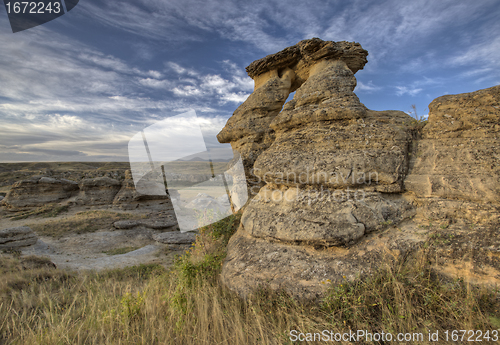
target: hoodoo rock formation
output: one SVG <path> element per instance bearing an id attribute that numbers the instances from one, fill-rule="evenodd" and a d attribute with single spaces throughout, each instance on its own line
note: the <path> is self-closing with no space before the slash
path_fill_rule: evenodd
<path id="1" fill-rule="evenodd" d="M 256 61 L 247 67 L 247 73 L 255 80 L 255 90 L 249 97 L 235 112 L 226 125 L 216 138 L 222 143 L 231 143 L 234 150 L 241 155 L 248 182 L 253 185 L 262 186 L 259 180 L 252 172 L 253 165 L 258 156 L 270 146 L 275 140 L 274 129 L 270 124 L 279 113 L 290 93 L 294 91 L 313 73 L 324 67 L 324 61 L 337 61 L 341 66 L 331 73 L 350 73 L 351 75 L 363 67 L 366 62 L 367 53 L 359 44 L 344 42 L 326 42 L 319 39 L 312 39 L 303 41 L 280 52 Z M 360 113 L 366 110 L 351 90 L 351 95 L 347 95 L 344 101 L 348 103 L 351 101 L 350 96 L 360 107 Z M 353 90 L 356 83 L 354 76 L 346 82 L 350 82 Z M 328 116 L 318 108 L 318 116 Z M 344 78 L 337 78 L 336 82 L 344 82 Z M 255 189 L 251 188 L 249 193 L 253 194 Z"/>
<path id="2" fill-rule="evenodd" d="M 284 289 L 296 296 L 304 298 L 318 298 L 325 290 L 325 281 L 335 283 L 362 276 L 373 270 L 384 255 L 396 257 L 416 247 L 427 239 L 428 233 L 419 225 L 430 217 L 446 220 L 446 224 L 459 224 L 447 210 L 469 208 L 471 216 L 481 210 L 486 225 L 498 222 L 500 193 L 499 142 L 499 104 L 500 86 L 466 95 L 446 96 L 437 99 L 430 105 L 429 123 L 421 130 L 416 120 L 402 111 L 370 111 L 362 104 L 354 92 L 356 81 L 354 74 L 365 65 L 367 53 L 358 43 L 340 42 L 327 42 L 314 38 L 254 62 L 247 67 L 247 73 L 255 80 L 255 90 L 235 112 L 218 136 L 219 142 L 229 142 L 242 157 L 252 197 L 245 206 L 240 227 L 229 243 L 227 258 L 223 266 L 222 279 L 227 286 L 244 296 L 261 285 Z M 500 263 L 497 257 L 487 262 L 491 269 L 500 272 Z M 296 90 L 293 99 L 284 105 L 289 93 Z"/>
<path id="3" fill-rule="evenodd" d="M 87 179 L 83 179 L 80 183 L 80 192 L 77 198 L 77 203 L 81 204 L 90 205 L 103 205 L 112 204 L 115 197 L 121 188 L 121 183 L 117 180 L 106 177 L 99 177 L 101 178 Z"/>

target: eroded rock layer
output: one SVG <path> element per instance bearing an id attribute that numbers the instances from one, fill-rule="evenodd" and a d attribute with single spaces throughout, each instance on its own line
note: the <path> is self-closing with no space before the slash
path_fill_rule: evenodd
<path id="1" fill-rule="evenodd" d="M 0 249 L 12 249 L 29 246 L 35 244 L 38 239 L 37 235 L 34 233 L 32 229 L 27 226 L 23 226 L 19 227 L 16 227 L 0 230 Z"/>
<path id="2" fill-rule="evenodd" d="M 269 126 L 274 117 L 279 113 L 289 94 L 292 81 L 294 76 L 292 71 L 288 70 L 279 77 L 277 69 L 267 73 L 268 80 L 253 92 L 249 97 L 235 112 L 221 132 L 216 136 L 221 143 L 231 143 L 233 150 L 237 152 L 241 156 L 247 179 L 250 183 L 255 183 L 255 179 L 251 172 L 251 170 L 256 159 L 261 153 L 269 147 L 274 140 L 274 133 Z"/>
<path id="3" fill-rule="evenodd" d="M 48 203 L 57 202 L 70 197 L 76 193 L 78 193 L 79 188 L 77 183 L 73 181 L 62 179 L 57 179 L 41 176 L 36 176 L 28 180 L 24 180 L 14 183 L 11 189 L 3 201 L 4 204 L 11 208 L 19 208 L 44 205 Z"/>
<path id="4" fill-rule="evenodd" d="M 313 39 L 304 40 L 277 53 L 269 55 L 253 62 L 246 68 L 248 75 L 253 79 L 272 70 L 279 70 L 287 68 L 293 68 L 297 78 L 292 88 L 292 92 L 299 87 L 309 76 L 309 68 L 319 61 L 330 60 L 340 60 L 344 61 L 350 70 L 354 73 L 363 68 L 367 61 L 368 52 L 362 48 L 359 43 L 349 42 L 341 41 L 343 42 L 324 41 L 318 38 L 311 38 Z"/>
<path id="5" fill-rule="evenodd" d="M 428 198 L 433 197 L 480 202 L 498 202 L 500 198 L 500 85 L 487 89 L 465 94 L 443 96 L 436 99 L 429 105 L 429 121 L 422 131 L 422 139 L 418 141 L 413 159 L 411 163 L 412 167 L 411 173 L 405 181 L 406 188 L 420 197 Z"/>
<path id="6" fill-rule="evenodd" d="M 80 182 L 80 192 L 77 198 L 77 203 L 87 205 L 101 205 L 112 204 L 115 197 L 121 188 L 121 184 L 119 181 L 106 177 L 101 177 L 99 178 L 89 179 L 85 179 Z"/>

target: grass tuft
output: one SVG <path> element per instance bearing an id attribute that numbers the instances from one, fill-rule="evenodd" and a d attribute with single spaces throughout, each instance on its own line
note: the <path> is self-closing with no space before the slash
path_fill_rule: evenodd
<path id="1" fill-rule="evenodd" d="M 136 250 L 140 248 L 141 247 L 132 247 L 129 246 L 125 247 L 117 248 L 103 252 L 108 255 L 119 255 L 128 253 Z"/>
<path id="2" fill-rule="evenodd" d="M 7 215 L 6 217 L 12 220 L 19 220 L 38 217 L 44 218 L 55 217 L 64 212 L 68 212 L 69 206 L 65 205 L 66 206 L 62 206 L 55 204 L 49 204 L 27 211 L 21 211 L 11 215 Z"/>
<path id="3" fill-rule="evenodd" d="M 115 221 L 127 219 L 135 219 L 140 217 L 132 214 L 104 211 L 83 211 L 85 212 L 80 212 L 73 216 L 64 219 L 47 221 L 42 224 L 35 224 L 27 225 L 31 228 L 40 236 L 49 236 L 59 238 L 68 234 L 80 234 L 93 232 L 107 227 L 112 229 L 112 225 Z"/>

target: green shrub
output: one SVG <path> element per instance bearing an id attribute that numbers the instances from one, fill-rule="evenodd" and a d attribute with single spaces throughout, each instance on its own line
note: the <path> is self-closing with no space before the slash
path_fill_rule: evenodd
<path id="1" fill-rule="evenodd" d="M 241 214 L 239 213 L 225 218 L 217 222 L 201 228 L 194 244 L 184 255 L 176 257 L 174 265 L 174 269 L 182 280 L 190 286 L 194 280 L 198 277 L 202 279 L 213 279 L 219 272 L 226 255 L 226 247 L 230 238 L 235 232 L 239 224 Z"/>
<path id="2" fill-rule="evenodd" d="M 125 319 L 130 320 L 137 318 L 141 314 L 141 309 L 144 304 L 144 294 L 137 292 L 135 296 L 130 293 L 126 293 L 122 298 L 120 302 L 121 306 L 121 314 Z"/>

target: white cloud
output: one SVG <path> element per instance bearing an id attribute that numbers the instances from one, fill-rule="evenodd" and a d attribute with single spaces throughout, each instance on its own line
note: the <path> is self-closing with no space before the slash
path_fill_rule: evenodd
<path id="1" fill-rule="evenodd" d="M 148 74 L 154 78 L 159 79 L 163 77 L 161 76 L 163 76 L 161 72 L 152 70 L 150 70 L 149 69 Z"/>
<path id="2" fill-rule="evenodd" d="M 374 85 L 372 81 L 370 81 L 367 83 L 362 83 L 364 82 L 357 81 L 357 86 L 356 84 L 355 92 L 360 91 L 371 92 L 378 91 L 382 89 L 383 88 L 375 85 Z"/>
<path id="3" fill-rule="evenodd" d="M 489 40 L 484 40 L 475 44 L 472 44 L 467 51 L 464 51 L 450 59 L 450 63 L 454 65 L 476 65 L 482 66 L 481 70 L 482 69 L 494 67 L 499 68 L 500 66 L 500 62 L 498 58 L 500 55 L 500 37 L 496 37 L 493 41 Z"/>
<path id="4" fill-rule="evenodd" d="M 179 86 L 172 89 L 172 90 L 176 95 L 181 96 L 198 96 L 202 94 L 202 90 L 194 86 L 188 85 L 184 86 Z"/>
<path id="5" fill-rule="evenodd" d="M 169 80 L 161 80 L 150 78 L 142 78 L 144 79 L 139 79 L 139 83 L 144 86 L 152 88 L 163 89 L 165 89 L 173 85 L 172 84 Z"/>
<path id="6" fill-rule="evenodd" d="M 423 90 L 422 88 L 415 88 L 403 86 L 396 86 L 396 95 L 401 96 L 405 94 L 407 94 L 411 96 L 415 96 Z"/>
<path id="7" fill-rule="evenodd" d="M 176 63 L 170 62 L 166 64 L 176 72 L 181 75 L 188 74 L 193 78 L 181 78 L 172 82 L 178 84 L 170 89 L 175 95 L 185 97 L 201 97 L 201 99 L 213 98 L 217 100 L 220 104 L 224 104 L 228 102 L 237 103 L 243 103 L 253 89 L 254 81 L 242 72 L 243 68 L 238 68 L 236 64 L 228 60 L 222 62 L 226 72 L 231 74 L 227 79 L 218 74 L 203 74 L 197 71 L 183 67 Z"/>
<path id="8" fill-rule="evenodd" d="M 221 96 L 222 101 L 226 101 L 236 103 L 242 103 L 247 99 L 249 95 L 248 93 L 239 92 L 237 93 L 228 93 Z"/>
<path id="9" fill-rule="evenodd" d="M 178 74 L 186 74 L 190 76 L 198 76 L 198 71 L 197 73 L 194 69 L 186 68 L 185 68 L 178 64 L 174 62 L 168 61 L 170 62 L 166 62 L 166 66 L 170 68 L 170 69 L 174 71 Z"/>

